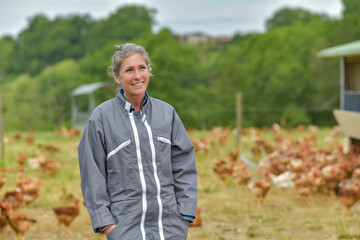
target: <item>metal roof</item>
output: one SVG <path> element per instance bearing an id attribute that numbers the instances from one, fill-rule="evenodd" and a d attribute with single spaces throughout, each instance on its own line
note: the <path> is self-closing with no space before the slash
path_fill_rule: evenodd
<path id="1" fill-rule="evenodd" d="M 317 56 L 323 58 L 340 57 L 356 55 L 360 55 L 360 41 L 355 41 L 353 42 L 352 42 L 328 48 L 321 50 L 317 53 Z"/>
<path id="2" fill-rule="evenodd" d="M 106 81 L 104 82 L 100 82 L 85 84 L 78 87 L 71 91 L 70 96 L 76 96 L 80 95 L 89 94 L 95 91 L 100 88 L 105 86 L 113 84 L 110 82 Z"/>

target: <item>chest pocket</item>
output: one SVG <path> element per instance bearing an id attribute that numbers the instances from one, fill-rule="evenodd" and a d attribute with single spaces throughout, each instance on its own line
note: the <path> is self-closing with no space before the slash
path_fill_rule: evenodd
<path id="1" fill-rule="evenodd" d="M 123 191 L 129 189 L 134 189 L 137 187 L 137 183 L 136 179 L 135 170 L 136 163 L 135 148 L 133 141 L 129 139 L 119 144 L 114 150 L 112 150 L 107 156 L 107 166 L 109 190 Z"/>
<path id="2" fill-rule="evenodd" d="M 171 157 L 171 140 L 167 137 L 160 135 L 159 134 L 156 138 L 157 152 L 157 161 L 159 165 L 158 165 L 161 169 L 160 174 L 162 182 L 163 183 L 172 183 L 172 178 Z"/>

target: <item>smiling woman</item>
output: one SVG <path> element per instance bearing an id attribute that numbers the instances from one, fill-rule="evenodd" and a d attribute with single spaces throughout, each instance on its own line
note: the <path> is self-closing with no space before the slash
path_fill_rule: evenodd
<path id="1" fill-rule="evenodd" d="M 125 98 L 129 100 L 132 104 L 136 111 L 141 110 L 141 103 L 143 99 L 148 85 L 149 79 L 149 67 L 145 59 L 139 52 L 135 54 L 130 56 L 124 59 L 121 65 L 118 76 L 114 74 L 114 78 L 116 82 L 120 84 L 123 88 Z"/>
<path id="2" fill-rule="evenodd" d="M 118 46 L 113 57 L 112 71 L 115 81 L 122 86 L 115 98 L 99 105 L 92 113 L 85 128 L 78 148 L 81 177 L 81 186 L 84 199 L 91 217 L 94 232 L 105 232 L 109 240 L 122 239 L 186 239 L 188 231 L 189 222 L 193 221 L 196 215 L 197 197 L 197 177 L 194 148 L 179 117 L 173 107 L 162 101 L 148 96 L 146 91 L 149 81 L 151 68 L 148 54 L 143 47 L 130 43 Z"/>

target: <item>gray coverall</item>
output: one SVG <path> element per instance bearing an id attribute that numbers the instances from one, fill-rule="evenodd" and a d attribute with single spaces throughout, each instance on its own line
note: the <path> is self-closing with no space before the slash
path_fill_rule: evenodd
<path id="1" fill-rule="evenodd" d="M 94 231 L 99 233 L 101 227 L 112 224 L 117 225 L 108 235 L 108 240 L 169 239 L 174 240 L 186 239 L 187 235 L 189 222 L 181 215 L 196 216 L 197 194 L 197 177 L 194 148 L 179 117 L 172 106 L 160 100 L 149 97 L 143 107 L 141 111 L 130 111 L 131 105 L 119 92 L 116 97 L 99 105 L 92 113 L 83 132 L 78 149 L 81 178 L 81 187 L 84 200 L 90 215 Z"/>

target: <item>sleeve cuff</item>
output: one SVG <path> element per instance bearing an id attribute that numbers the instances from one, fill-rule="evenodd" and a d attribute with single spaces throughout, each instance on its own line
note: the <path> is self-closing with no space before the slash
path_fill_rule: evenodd
<path id="1" fill-rule="evenodd" d="M 182 217 L 192 223 L 193 222 L 194 222 L 195 217 L 192 216 L 182 215 Z"/>
<path id="2" fill-rule="evenodd" d="M 91 219 L 93 227 L 95 233 L 99 233 L 104 226 L 115 224 L 115 222 L 113 216 L 109 213 L 111 212 L 108 212 L 93 216 Z"/>

